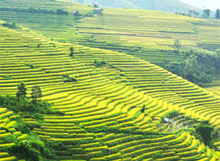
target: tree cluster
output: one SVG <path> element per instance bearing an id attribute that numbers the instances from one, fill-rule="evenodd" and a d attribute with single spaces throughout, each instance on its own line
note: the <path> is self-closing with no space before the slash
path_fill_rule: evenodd
<path id="1" fill-rule="evenodd" d="M 70 47 L 70 51 L 69 56 L 71 56 L 72 57 L 74 53 L 74 48 L 72 47 Z"/>
<path id="2" fill-rule="evenodd" d="M 13 29 L 18 29 L 19 28 L 16 24 L 15 22 L 7 22 L 2 24 L 4 25 L 2 26 Z"/>
<path id="3" fill-rule="evenodd" d="M 211 13 L 210 9 L 204 9 L 203 12 L 203 17 L 205 18 L 209 18 L 210 17 L 210 13 Z"/>
<path id="4" fill-rule="evenodd" d="M 202 83 L 208 83 L 212 81 L 217 73 L 219 73 L 220 69 L 220 53 L 212 54 L 197 52 L 190 50 L 190 51 L 179 53 L 183 55 L 183 59 L 182 61 L 178 61 L 170 62 L 169 64 L 165 65 L 165 68 L 170 71 L 190 81 L 199 85 L 202 85 Z"/>
<path id="5" fill-rule="evenodd" d="M 94 60 L 94 63 L 95 67 L 98 67 L 106 65 L 106 62 L 102 60 L 103 61 L 99 60 Z"/>
<path id="6" fill-rule="evenodd" d="M 200 16 L 200 13 L 196 11 L 192 10 L 189 10 L 189 13 L 191 17 L 196 17 Z"/>
<path id="7" fill-rule="evenodd" d="M 69 14 L 68 11 L 67 11 L 64 9 L 51 10 L 47 9 L 37 8 L 9 8 L 3 7 L 5 8 L 0 8 L 0 11 L 9 11 L 22 12 L 35 13 L 50 14 L 56 14 L 63 15 L 67 15 Z"/>
<path id="8" fill-rule="evenodd" d="M 203 17 L 205 18 L 209 18 L 211 13 L 211 10 L 210 9 L 207 9 L 203 10 Z M 216 19 L 220 19 L 220 9 L 217 9 L 215 13 L 215 17 Z"/>

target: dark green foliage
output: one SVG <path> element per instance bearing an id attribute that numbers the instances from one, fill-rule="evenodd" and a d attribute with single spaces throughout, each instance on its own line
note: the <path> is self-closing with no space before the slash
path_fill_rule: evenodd
<path id="1" fill-rule="evenodd" d="M 5 27 L 7 27 L 13 29 L 18 29 L 19 28 L 16 24 L 15 22 L 7 22 L 2 25 Z"/>
<path id="2" fill-rule="evenodd" d="M 55 14 L 55 11 L 46 9 L 38 8 L 28 8 L 30 9 L 24 11 L 31 13 L 37 13 L 50 14 Z"/>
<path id="3" fill-rule="evenodd" d="M 105 61 L 95 60 L 94 61 L 94 65 L 97 67 L 99 67 L 107 64 L 106 63 Z"/>
<path id="4" fill-rule="evenodd" d="M 181 53 L 183 56 L 183 60 L 181 61 L 175 62 L 171 62 L 165 66 L 166 69 L 190 81 L 199 85 L 202 85 L 202 83 L 207 83 L 211 82 L 214 78 L 214 74 L 215 76 L 220 70 L 220 55 L 219 53 L 215 54 L 211 54 L 195 52 L 192 50 L 190 50 L 190 51 L 182 53 Z"/>
<path id="5" fill-rule="evenodd" d="M 215 17 L 216 19 L 220 19 L 220 9 L 217 9 L 216 12 Z"/>
<path id="6" fill-rule="evenodd" d="M 218 138 L 217 131 L 214 129 L 215 128 L 208 123 L 206 122 L 201 122 L 200 124 L 195 127 L 196 137 L 205 143 L 205 145 L 207 145 L 211 147 L 213 147 L 213 143 L 216 138 Z"/>
<path id="7" fill-rule="evenodd" d="M 39 161 L 44 159 L 42 158 L 52 159 L 55 155 L 54 150 L 49 147 L 46 146 L 44 142 L 39 139 L 40 138 L 36 136 L 32 134 L 33 135 L 29 135 L 27 139 L 23 141 L 19 142 L 14 146 L 9 149 L 10 153 L 10 154 L 14 155 L 19 159 L 24 159 L 28 161 Z"/>
<path id="8" fill-rule="evenodd" d="M 17 86 L 18 92 L 16 93 L 16 97 L 19 99 L 24 99 L 26 97 L 27 91 L 26 93 L 27 90 L 24 83 L 22 82 L 21 81 L 20 85 Z"/>
<path id="9" fill-rule="evenodd" d="M 32 112 L 33 114 L 36 113 L 44 114 L 45 113 L 52 113 L 53 111 L 53 109 L 51 107 L 52 105 L 46 102 L 42 101 L 38 101 L 35 103 L 27 99 L 19 100 L 15 97 L 11 96 L 0 96 L 0 106 L 5 107 L 6 107 L 11 110 L 17 113 L 20 112 Z"/>
<path id="10" fill-rule="evenodd" d="M 55 151 L 59 149 L 65 150 L 65 146 L 61 143 L 57 143 L 54 145 L 45 141 L 44 142 L 38 137 L 31 132 L 34 128 L 40 128 L 42 123 L 43 118 L 43 114 L 64 114 L 60 112 L 52 109 L 50 104 L 46 102 L 42 101 L 30 101 L 26 96 L 26 90 L 25 86 L 22 81 L 18 86 L 18 91 L 16 95 L 18 97 L 8 96 L 0 96 L 0 107 L 5 107 L 12 111 L 16 114 L 14 117 L 10 117 L 10 121 L 14 120 L 17 123 L 13 126 L 17 130 L 27 134 L 27 139 L 19 141 L 14 135 L 10 135 L 5 137 L 0 137 L 0 143 L 15 143 L 15 145 L 11 147 L 1 148 L 0 151 L 7 151 L 11 155 L 15 156 L 18 160 L 20 159 L 28 161 L 40 161 L 53 160 L 56 156 Z M 34 89 L 33 93 L 36 93 L 36 97 L 42 96 L 40 89 L 37 85 L 32 88 Z M 24 118 L 30 118 L 35 119 L 37 123 L 28 123 L 24 122 Z M 5 128 L 6 127 L 1 127 L 0 129 L 9 132 L 9 129 Z"/>
<path id="11" fill-rule="evenodd" d="M 57 9 L 56 12 L 57 14 L 64 15 L 68 15 L 68 11 L 67 11 L 63 9 Z"/>
<path id="12" fill-rule="evenodd" d="M 189 10 L 189 13 L 191 17 L 197 17 L 201 14 L 200 13 L 194 10 Z"/>
<path id="13" fill-rule="evenodd" d="M 74 53 L 74 48 L 72 47 L 70 47 L 70 52 L 69 56 L 71 56 L 72 57 Z"/>
<path id="14" fill-rule="evenodd" d="M 66 150 L 67 149 L 63 143 L 62 142 L 48 143 L 50 142 L 46 143 L 51 147 L 56 150 Z"/>
<path id="15" fill-rule="evenodd" d="M 31 68 L 32 69 L 38 68 L 33 64 L 24 64 L 27 66 Z"/>
<path id="16" fill-rule="evenodd" d="M 162 121 L 164 121 L 164 118 L 170 118 L 178 115 L 180 114 L 176 111 L 172 111 L 168 113 L 167 113 L 163 116 Z"/>
<path id="17" fill-rule="evenodd" d="M 16 142 L 16 137 L 13 135 L 8 135 L 10 136 L 5 136 L 0 138 L 0 143 L 5 143 Z M 7 149 L 2 149 L 2 150 L 6 150 Z M 0 150 L 0 151 L 1 151 L 1 150 Z"/>
<path id="18" fill-rule="evenodd" d="M 162 154 L 159 152 L 158 152 L 152 156 L 153 159 L 157 159 L 162 158 Z"/>
<path id="19" fill-rule="evenodd" d="M 143 113 L 145 112 L 145 108 L 146 108 L 144 104 L 141 110 L 142 114 Z"/>
<path id="20" fill-rule="evenodd" d="M 6 8 L 0 8 L 0 11 L 9 11 L 22 12 L 33 13 L 48 14 L 56 14 L 63 15 L 67 15 L 69 14 L 68 11 L 67 11 L 63 9 L 57 9 L 56 11 L 52 10 L 45 9 L 39 8 L 27 8 L 29 9 L 21 8 L 8 8 L 4 7 Z"/>
<path id="21" fill-rule="evenodd" d="M 25 140 L 21 141 L 17 140 L 14 134 L 6 137 L 2 137 L 0 140 L 1 143 L 7 143 L 12 142 L 16 145 L 9 148 L 2 148 L 1 150 L 9 152 L 10 154 L 16 156 L 18 160 L 19 159 L 24 159 L 28 161 L 38 161 L 54 159 L 55 157 L 55 148 L 46 142 L 41 141 L 38 137 L 34 135 L 31 131 L 34 128 L 40 128 L 42 119 L 43 119 L 42 114 L 57 114 L 58 112 L 52 109 L 50 104 L 46 102 L 39 101 L 38 100 L 36 104 L 32 102 L 26 98 L 22 99 L 17 99 L 16 97 L 10 96 L 0 96 L 0 106 L 6 107 L 10 110 L 11 110 L 15 113 L 20 114 L 16 116 L 18 117 L 12 117 L 11 120 L 15 120 L 17 122 L 14 126 L 14 128 L 23 133 L 26 133 L 28 136 Z M 26 123 L 23 121 L 23 117 L 27 117 L 26 116 L 30 117 L 35 118 L 38 123 L 34 124 L 30 124 Z M 1 128 L 7 131 L 9 130 L 3 127 Z M 61 145 L 58 146 L 62 147 Z"/>
<path id="22" fill-rule="evenodd" d="M 76 82 L 78 81 L 74 78 L 72 78 L 67 74 L 63 75 L 62 78 L 63 82 Z"/>
<path id="23" fill-rule="evenodd" d="M 32 88 L 31 99 L 32 97 L 32 102 L 36 104 L 37 100 L 41 98 L 43 96 L 41 90 L 39 86 L 33 86 Z"/>
<path id="24" fill-rule="evenodd" d="M 6 80 L 8 80 L 12 79 L 12 77 L 8 75 L 6 75 L 2 77 Z"/>
<path id="25" fill-rule="evenodd" d="M 210 17 L 210 13 L 211 13 L 210 9 L 206 9 L 204 10 L 203 11 L 203 17 L 205 18 L 209 18 Z"/>

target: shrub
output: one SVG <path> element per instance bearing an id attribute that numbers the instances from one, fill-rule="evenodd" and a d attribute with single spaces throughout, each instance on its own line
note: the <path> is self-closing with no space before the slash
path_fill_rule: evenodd
<path id="1" fill-rule="evenodd" d="M 196 137 L 198 138 L 206 144 L 204 145 L 212 146 L 212 133 L 214 132 L 214 128 L 208 124 L 206 123 L 199 123 L 201 124 L 197 125 L 195 129 L 196 133 Z"/>
<path id="2" fill-rule="evenodd" d="M 2 25 L 5 27 L 7 27 L 13 29 L 18 29 L 19 28 L 16 24 L 15 22 L 7 22 Z"/>
<path id="3" fill-rule="evenodd" d="M 68 15 L 68 11 L 67 11 L 63 9 L 57 9 L 56 12 L 58 14 L 64 15 Z"/>
<path id="4" fill-rule="evenodd" d="M 12 79 L 12 77 L 8 75 L 6 75 L 2 77 L 6 80 L 8 80 Z"/>
<path id="5" fill-rule="evenodd" d="M 74 52 L 74 48 L 72 47 L 70 47 L 70 52 L 69 56 L 73 56 Z"/>
<path id="6" fill-rule="evenodd" d="M 33 64 L 24 64 L 27 66 L 31 68 L 32 69 L 34 69 L 38 67 Z"/>
<path id="7" fill-rule="evenodd" d="M 106 63 L 105 61 L 95 60 L 94 61 L 94 65 L 97 67 L 99 67 L 107 64 Z"/>
<path id="8" fill-rule="evenodd" d="M 53 158 L 55 155 L 55 153 L 53 149 L 51 149 L 51 147 L 45 145 L 45 143 L 39 139 L 40 138 L 34 135 L 29 135 L 26 140 L 18 142 L 17 144 L 9 149 L 10 153 L 10 154 L 15 155 L 18 159 L 22 159 L 34 161 L 39 161 L 43 159 L 41 158 Z"/>
<path id="9" fill-rule="evenodd" d="M 66 74 L 62 76 L 63 83 L 64 81 L 65 83 L 68 82 L 76 82 L 78 81 L 74 78 L 72 78 L 67 74 Z"/>
<path id="10" fill-rule="evenodd" d="M 162 154 L 159 152 L 155 153 L 152 157 L 153 159 L 157 159 L 162 158 Z"/>

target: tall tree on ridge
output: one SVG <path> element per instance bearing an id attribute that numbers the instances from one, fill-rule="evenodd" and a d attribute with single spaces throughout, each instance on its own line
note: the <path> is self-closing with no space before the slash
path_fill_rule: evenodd
<path id="1" fill-rule="evenodd" d="M 216 19 L 220 19 L 220 9 L 217 9 L 216 12 L 215 17 Z"/>
<path id="2" fill-rule="evenodd" d="M 26 97 L 27 91 L 26 93 L 27 90 L 24 83 L 22 82 L 17 86 L 18 92 L 16 93 L 16 97 L 19 99 L 24 99 Z"/>
<path id="3" fill-rule="evenodd" d="M 32 97 L 32 102 L 35 103 L 37 102 L 37 99 L 42 97 L 43 96 L 41 90 L 39 86 L 33 86 L 32 88 L 31 99 Z"/>

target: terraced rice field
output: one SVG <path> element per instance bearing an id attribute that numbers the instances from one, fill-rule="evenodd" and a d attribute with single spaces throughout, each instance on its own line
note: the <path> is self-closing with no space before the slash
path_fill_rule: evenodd
<path id="1" fill-rule="evenodd" d="M 70 161 L 80 160 L 85 161 L 178 161 L 184 161 L 218 161 L 220 157 L 219 148 L 219 141 L 215 142 L 216 149 L 211 149 L 185 129 L 192 127 L 201 121 L 207 121 L 217 129 L 220 127 L 219 116 L 220 97 L 175 75 L 152 63 L 157 62 L 159 57 L 163 60 L 161 55 L 152 56 L 153 54 L 164 53 L 157 50 L 166 50 L 166 54 L 174 54 L 168 59 L 180 59 L 174 53 L 175 49 L 171 46 L 173 40 L 181 38 L 175 36 L 189 36 L 193 38 L 184 42 L 196 46 L 199 41 L 195 41 L 196 37 L 194 27 L 191 22 L 200 23 L 201 20 L 168 14 L 164 14 L 164 17 L 158 16 L 160 12 L 152 11 L 115 10 L 115 13 L 106 8 L 104 12 L 104 19 L 100 17 L 86 18 L 81 20 L 77 27 L 79 33 L 86 33 L 86 35 L 78 35 L 73 41 L 70 34 L 67 39 L 64 33 L 63 38 L 67 43 L 56 42 L 63 36 L 56 28 L 66 32 L 75 29 L 61 25 L 72 21 L 71 17 L 50 15 L 51 26 L 46 26 L 48 32 L 38 26 L 43 26 L 46 19 L 36 14 L 35 32 L 26 28 L 16 30 L 3 27 L 3 20 L 0 24 L 0 95 L 8 94 L 15 95 L 19 83 L 24 82 L 28 89 L 28 96 L 30 96 L 30 90 L 32 86 L 37 85 L 41 87 L 43 94 L 43 99 L 54 104 L 53 108 L 63 112 L 63 116 L 51 115 L 45 115 L 42 127 L 32 129 L 39 137 L 53 143 L 62 142 L 68 150 L 56 150 L 57 160 Z M 96 40 L 107 38 L 106 42 L 113 40 L 114 34 L 121 35 L 119 41 L 125 43 L 119 47 L 137 45 L 149 46 L 149 58 L 149 62 L 138 57 L 134 54 L 127 54 L 117 50 L 101 47 L 100 49 L 91 47 L 98 42 L 92 41 L 90 46 L 86 40 L 89 34 L 94 34 Z M 19 139 L 25 139 L 25 135 L 13 128 L 13 113 L 2 107 L 0 111 L 0 120 L 1 126 L 7 126 L 11 131 L 0 131 L 0 138 L 10 135 L 14 135 Z M 17 23 L 33 29 L 30 22 L 34 19 L 24 19 L 29 13 L 21 13 L 16 17 L 13 12 L 0 11 L 2 20 L 11 19 Z M 119 22 L 109 23 L 110 19 L 119 13 L 121 17 L 128 14 L 133 15 L 133 21 L 123 19 L 132 23 L 128 24 L 120 23 L 121 28 L 114 28 Z M 162 18 L 173 21 L 173 25 L 168 25 L 167 21 L 164 21 L 164 29 L 159 30 L 153 27 L 162 22 Z M 163 123 L 163 118 L 175 111 L 179 114 L 169 118 L 176 124 Z M 17 159 L 5 152 L 0 152 L 0 161 Z M 67 74 L 78 82 L 64 82 L 62 78 Z M 99 67 L 95 67 L 94 60 L 106 61 L 106 65 Z M 134 26 L 136 18 L 142 19 L 140 27 L 134 30 Z M 74 49 L 74 57 L 69 57 L 69 49 L 72 45 Z M 10 146 L 14 143 L 1 142 L 0 147 Z M 182 32 L 170 38 L 165 37 L 173 34 L 169 31 L 179 32 L 181 30 Z M 60 5 L 67 4 L 60 0 L 56 7 Z M 75 8 L 70 5 L 68 9 L 72 12 Z M 82 8 L 86 13 L 91 8 Z M 152 38 L 152 35 L 160 35 L 159 38 Z M 125 35 L 131 33 L 137 36 Z M 39 5 L 34 3 L 32 5 L 37 7 Z M 95 24 L 96 28 L 90 30 Z M 144 113 L 141 109 L 145 106 Z M 180 29 L 184 26 L 185 30 Z M 142 38 L 141 33 L 145 34 Z"/>
<path id="2" fill-rule="evenodd" d="M 2 108 L 1 106 L 0 111 L 0 128 L 3 130 L 0 130 L 0 141 L 1 139 L 0 146 L 1 151 L 0 154 L 0 160 L 3 161 L 15 161 L 16 159 L 16 157 L 9 154 L 5 149 L 11 147 L 15 145 L 15 143 L 9 140 L 11 139 L 8 138 L 13 137 L 18 141 L 22 141 L 21 142 L 26 139 L 27 135 L 26 134 L 22 134 L 20 131 L 16 130 L 13 126 L 15 125 L 16 121 L 14 121 L 18 116 L 13 114 L 13 112 L 8 110 L 7 108 Z"/>
<path id="3" fill-rule="evenodd" d="M 111 52 L 111 64 L 117 68 L 94 68 L 92 50 L 96 50 L 96 58 L 108 61 L 109 51 L 99 50 L 81 46 L 75 46 L 76 51 L 79 50 L 87 53 L 86 56 L 80 53 L 76 54 L 75 58 L 70 58 L 61 48 L 55 47 L 43 40 L 26 35 L 25 34 L 1 27 L 1 37 L 5 40 L 1 42 L 1 56 L 4 60 L 1 65 L 2 76 L 7 73 L 13 79 L 9 80 L 1 79 L 1 94 L 5 94 L 9 92 L 13 95 L 16 91 L 16 86 L 21 80 L 29 87 L 35 84 L 39 85 L 42 89 L 45 100 L 54 103 L 54 108 L 64 111 L 65 115 L 61 117 L 51 115 L 45 116 L 43 126 L 39 129 L 33 129 L 41 138 L 55 142 L 58 141 L 62 142 L 68 147 L 68 151 L 56 151 L 61 160 L 67 159 L 102 160 L 140 160 L 147 159 L 152 160 L 159 152 L 163 154 L 158 160 L 177 159 L 189 160 L 201 158 L 205 158 L 210 159 L 214 157 L 218 158 L 216 153 L 212 152 L 208 153 L 209 149 L 202 144 L 187 132 L 184 133 L 178 130 L 173 133 L 166 132 L 160 133 L 157 128 L 160 123 L 162 116 L 171 111 L 175 110 L 179 110 L 189 115 L 183 107 L 181 108 L 172 101 L 162 100 L 163 93 L 158 93 L 158 97 L 155 97 L 154 93 L 146 92 L 146 89 L 140 90 L 135 80 L 131 81 L 129 77 L 130 73 L 122 68 L 124 58 L 127 63 L 133 63 L 137 65 L 133 70 L 138 69 L 138 64 L 146 68 L 150 71 L 154 71 L 155 78 L 156 80 L 157 70 L 160 74 L 158 82 L 168 75 L 178 80 L 179 78 L 163 70 L 156 66 L 134 57 L 116 52 Z M 66 83 L 62 82 L 61 75 L 68 74 L 77 78 L 77 83 Z M 33 63 L 38 68 L 32 69 L 25 64 Z M 146 111 L 143 113 L 140 112 L 142 105 L 146 105 Z M 201 90 L 194 92 L 198 95 L 205 91 Z M 42 44 L 40 48 L 36 48 L 39 42 Z M 21 43 L 27 42 L 25 46 L 21 47 Z M 206 98 L 196 99 L 201 102 Z M 120 69 L 116 64 L 120 61 Z M 186 85 L 190 86 L 191 84 L 185 81 Z M 126 75 L 121 78 L 120 73 Z M 192 117 L 197 117 L 196 112 Z M 155 79 L 150 81 L 156 83 Z M 129 66 L 131 71 L 133 66 Z M 205 118 L 209 119 L 208 114 Z M 32 45 L 32 48 L 26 47 Z M 152 91 L 155 90 L 152 85 Z M 214 100 L 218 101 L 219 97 Z M 101 51 L 106 53 L 98 53 Z M 8 46 L 9 42 L 12 45 Z M 218 124 L 214 121 L 213 124 Z M 176 97 L 179 99 L 176 93 Z"/>

